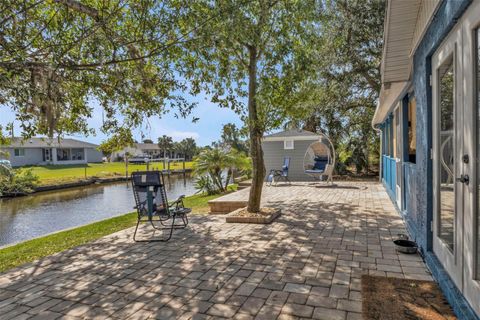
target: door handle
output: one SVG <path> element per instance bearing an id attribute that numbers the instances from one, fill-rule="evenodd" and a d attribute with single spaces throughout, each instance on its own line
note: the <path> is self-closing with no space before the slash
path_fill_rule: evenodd
<path id="1" fill-rule="evenodd" d="M 467 175 L 463 175 L 463 173 L 458 179 L 457 177 L 456 181 L 467 185 L 469 184 L 469 176 Z"/>

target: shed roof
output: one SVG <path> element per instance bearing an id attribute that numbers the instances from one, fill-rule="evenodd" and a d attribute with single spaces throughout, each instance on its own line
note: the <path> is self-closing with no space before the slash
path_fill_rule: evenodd
<path id="1" fill-rule="evenodd" d="M 33 137 L 28 139 L 24 139 L 20 137 L 15 137 L 10 139 L 10 144 L 2 147 L 19 148 L 50 148 L 54 147 L 67 148 L 97 148 L 98 145 L 74 139 L 69 138 L 61 139 L 52 139 L 44 137 Z"/>
<path id="2" fill-rule="evenodd" d="M 315 133 L 309 131 L 303 130 L 288 130 L 284 131 L 271 134 L 264 136 L 264 138 L 277 138 L 284 137 L 318 137 L 319 135 Z"/>

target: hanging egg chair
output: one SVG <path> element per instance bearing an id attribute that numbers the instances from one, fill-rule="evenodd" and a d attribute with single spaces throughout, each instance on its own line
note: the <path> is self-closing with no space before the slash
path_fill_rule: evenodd
<path id="1" fill-rule="evenodd" d="M 335 164 L 335 150 L 333 145 L 330 139 L 324 134 L 320 134 L 319 140 L 312 143 L 308 147 L 304 157 L 304 173 L 320 181 L 325 181 L 333 183 L 332 177 Z"/>

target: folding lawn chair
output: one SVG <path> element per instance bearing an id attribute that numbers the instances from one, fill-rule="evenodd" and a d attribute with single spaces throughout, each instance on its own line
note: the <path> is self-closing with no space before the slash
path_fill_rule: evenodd
<path id="1" fill-rule="evenodd" d="M 169 203 L 167 199 L 163 175 L 160 171 L 145 171 L 141 172 L 133 172 L 131 176 L 133 190 L 138 216 L 133 239 L 137 242 L 143 242 L 166 241 L 170 240 L 174 229 L 184 229 L 188 224 L 187 214 L 191 212 L 191 208 L 185 208 L 183 203 L 184 195 L 181 196 L 173 202 Z M 136 236 L 140 222 L 150 222 L 151 226 L 156 230 L 168 231 L 168 238 L 145 240 L 137 240 Z M 180 218 L 182 222 L 178 224 L 174 222 Z M 158 222 L 156 226 L 155 222 Z"/>
<path id="2" fill-rule="evenodd" d="M 267 181 L 271 187 L 272 184 L 276 184 L 281 181 L 291 183 L 288 177 L 290 161 L 290 160 L 289 156 L 284 158 L 284 163 L 281 170 L 275 169 L 270 170 L 270 172 L 267 178 Z"/>

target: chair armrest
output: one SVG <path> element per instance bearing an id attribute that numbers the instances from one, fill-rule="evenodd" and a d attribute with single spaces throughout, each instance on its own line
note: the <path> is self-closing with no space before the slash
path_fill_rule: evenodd
<path id="1" fill-rule="evenodd" d="M 185 197 L 185 195 L 182 195 L 180 196 L 174 201 L 170 203 L 169 202 L 169 207 L 173 207 L 174 206 L 178 208 L 179 207 L 181 207 L 178 205 L 182 205 L 180 206 L 183 207 L 183 200 Z"/>
<path id="2" fill-rule="evenodd" d="M 139 209 L 139 207 L 140 206 L 140 208 L 144 208 L 147 203 L 147 200 L 144 201 L 139 203 L 139 205 L 138 207 L 138 205 L 136 205 L 132 208 L 135 209 Z"/>

